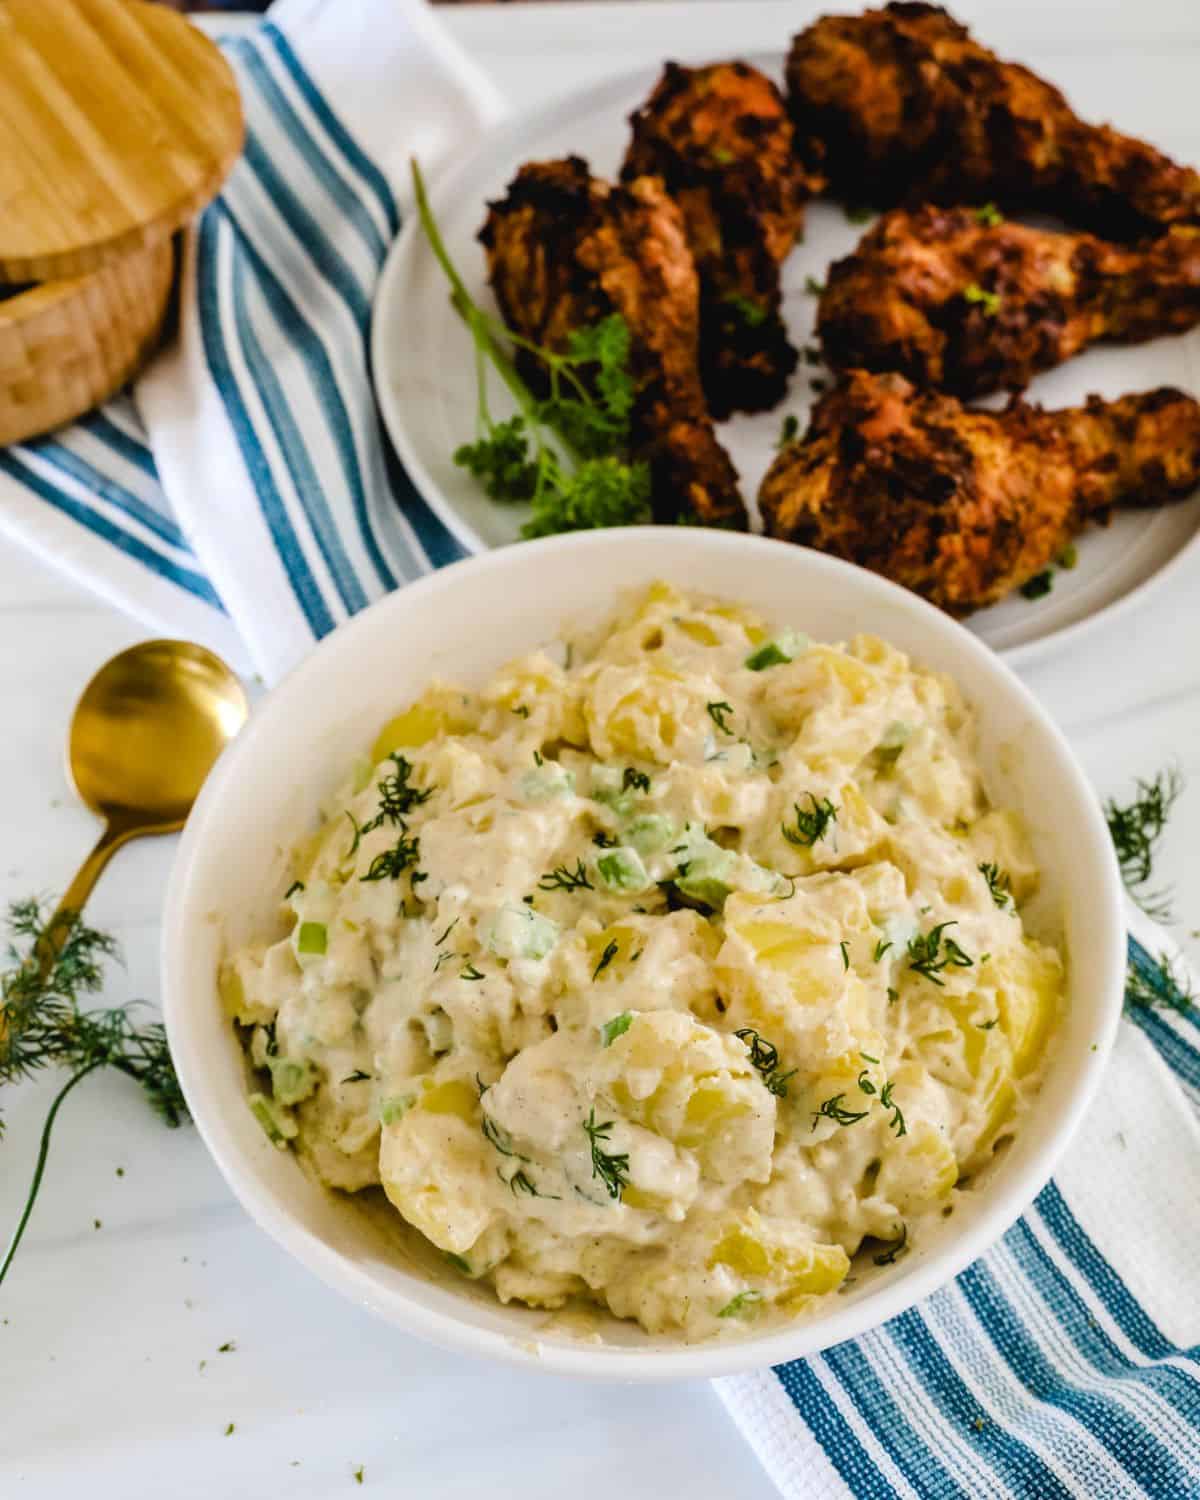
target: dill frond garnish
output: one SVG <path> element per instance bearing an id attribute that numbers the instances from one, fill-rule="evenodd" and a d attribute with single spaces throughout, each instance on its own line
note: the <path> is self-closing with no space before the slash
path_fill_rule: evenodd
<path id="1" fill-rule="evenodd" d="M 419 855 L 419 838 L 410 838 L 403 826 L 394 848 L 382 851 L 373 858 L 367 871 L 361 878 L 365 883 L 386 879 L 396 879 L 407 869 L 415 865 Z"/>
<path id="2" fill-rule="evenodd" d="M 882 1107 L 892 1112 L 888 1123 L 895 1133 L 897 1139 L 907 1134 L 906 1124 L 902 1111 L 892 1098 L 894 1084 L 890 1081 L 883 1086 L 879 1094 L 879 1101 Z"/>
<path id="3" fill-rule="evenodd" d="M 944 936 L 945 930 L 956 922 L 948 921 L 936 925 L 927 934 L 914 936 L 907 945 L 910 968 L 941 988 L 945 982 L 938 976 L 948 967 L 972 967 L 974 962 L 953 939 Z"/>
<path id="4" fill-rule="evenodd" d="M 726 720 L 728 716 L 732 715 L 734 711 L 729 702 L 721 701 L 719 702 L 709 702 L 706 706 L 707 713 L 721 732 L 731 737 L 733 733 Z"/>
<path id="5" fill-rule="evenodd" d="M 599 1178 L 610 1198 L 619 1202 L 623 1188 L 628 1183 L 629 1157 L 627 1153 L 609 1153 L 605 1149 L 614 1122 L 597 1123 L 595 1119 L 595 1109 L 593 1104 L 588 1119 L 582 1122 L 582 1127 L 589 1141 L 593 1178 Z"/>
<path id="6" fill-rule="evenodd" d="M 976 867 L 984 877 L 988 886 L 989 892 L 996 907 L 1003 909 L 1012 903 L 1011 882 L 1009 875 L 994 863 L 982 862 Z"/>
<path id="7" fill-rule="evenodd" d="M 902 1222 L 899 1227 L 898 1237 L 894 1241 L 888 1242 L 887 1249 L 874 1257 L 874 1264 L 881 1266 L 893 1264 L 907 1249 L 907 1224 Z"/>
<path id="8" fill-rule="evenodd" d="M 618 954 L 618 943 L 614 940 L 610 940 L 606 946 L 593 972 L 593 982 Z"/>
<path id="9" fill-rule="evenodd" d="M 840 1126 L 846 1127 L 861 1120 L 867 1116 L 869 1110 L 855 1111 L 844 1106 L 844 1093 L 838 1093 L 825 1100 L 817 1110 L 813 1112 L 811 1129 L 815 1130 L 818 1123 L 823 1117 L 832 1120 Z"/>
<path id="10" fill-rule="evenodd" d="M 786 824 L 781 825 L 782 836 L 794 846 L 810 848 L 823 838 L 831 825 L 837 821 L 837 809 L 827 796 L 819 802 L 810 791 L 807 795 L 811 806 L 807 809 L 802 809 L 799 803 L 794 803 L 796 826 L 792 829 Z"/>
<path id="11" fill-rule="evenodd" d="M 1106 800 L 1103 810 L 1114 845 L 1122 878 L 1129 893 L 1147 915 L 1164 922 L 1171 921 L 1171 892 L 1169 887 L 1152 893 L 1144 890 L 1152 876 L 1155 853 L 1173 807 L 1183 789 L 1183 778 L 1177 767 L 1171 766 L 1160 772 L 1150 781 L 1137 779 L 1135 798 L 1124 807 L 1112 799 Z"/>
<path id="12" fill-rule="evenodd" d="M 560 889 L 567 892 L 580 889 L 595 889 L 586 873 L 582 859 L 578 859 L 573 872 L 564 865 L 557 867 L 539 879 L 538 889 L 545 891 Z"/>
<path id="13" fill-rule="evenodd" d="M 139 1084 L 154 1109 L 169 1127 L 180 1126 L 188 1114 L 160 1021 L 138 1027 L 132 1014 L 136 1002 L 118 1008 L 82 1010 L 81 999 L 102 989 L 104 960 L 120 957 L 113 937 L 83 924 L 76 912 L 60 912 L 48 919 L 35 899 L 11 904 L 8 914 L 9 941 L 7 955 L 11 968 L 0 979 L 0 1085 L 24 1079 L 49 1066 L 63 1067 L 70 1075 L 52 1101 L 43 1126 L 35 1169 L 19 1220 L 0 1266 L 0 1283 L 5 1279 L 32 1213 L 44 1175 L 54 1123 L 65 1098 L 82 1079 L 102 1067 L 112 1067 Z"/>
<path id="14" fill-rule="evenodd" d="M 787 1098 L 789 1080 L 795 1075 L 796 1069 L 781 1072 L 779 1068 L 779 1056 L 777 1047 L 752 1028 L 740 1028 L 733 1033 L 749 1048 L 749 1062 L 760 1074 L 767 1089 L 778 1097 Z"/>
<path id="15" fill-rule="evenodd" d="M 1125 1006 L 1128 1011 L 1143 1008 L 1164 1008 L 1186 1013 L 1197 1004 L 1197 997 L 1185 979 L 1178 974 L 1171 958 L 1164 952 L 1148 964 L 1142 964 L 1131 958 L 1127 969 L 1125 995 Z"/>

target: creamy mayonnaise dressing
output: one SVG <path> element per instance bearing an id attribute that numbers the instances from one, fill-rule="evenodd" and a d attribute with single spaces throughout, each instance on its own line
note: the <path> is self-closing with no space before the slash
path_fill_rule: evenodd
<path id="1" fill-rule="evenodd" d="M 391 723 L 296 856 L 287 936 L 240 951 L 225 964 L 221 986 L 262 1080 L 250 1103 L 272 1140 L 297 1147 L 330 1186 L 352 1191 L 380 1183 L 396 1210 L 467 1276 L 489 1280 L 499 1297 L 549 1309 L 590 1298 L 651 1331 L 680 1330 L 689 1339 L 801 1312 L 838 1289 L 859 1249 L 888 1263 L 943 1215 L 1008 1134 L 1032 1092 L 1064 984 L 1059 954 L 1024 934 L 1020 909 L 1038 879 L 1017 817 L 989 807 L 972 751 L 970 714 L 956 686 L 871 636 L 837 647 L 770 630 L 749 612 L 657 585 L 563 666 L 539 652 L 506 667 L 480 694 L 437 684 Z"/>

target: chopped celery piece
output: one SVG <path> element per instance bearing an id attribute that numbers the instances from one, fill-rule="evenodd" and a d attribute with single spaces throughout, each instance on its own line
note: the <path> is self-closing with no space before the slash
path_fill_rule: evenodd
<path id="1" fill-rule="evenodd" d="M 627 1031 L 632 1023 L 633 1015 L 631 1011 L 625 1011 L 612 1018 L 599 1027 L 602 1046 L 606 1048 Z"/>
<path id="2" fill-rule="evenodd" d="M 296 952 L 298 957 L 312 957 L 325 955 L 327 948 L 327 925 L 319 922 L 305 921 L 300 923 L 297 931 Z"/>
<path id="3" fill-rule="evenodd" d="M 298 1061 L 277 1057 L 268 1057 L 267 1066 L 270 1071 L 274 1097 L 277 1102 L 289 1106 L 300 1102 L 314 1091 L 318 1081 L 315 1071 L 307 1061 Z"/>
<path id="4" fill-rule="evenodd" d="M 271 1143 L 281 1149 L 298 1134 L 298 1127 L 289 1110 L 278 1105 L 261 1093 L 255 1092 L 248 1097 L 248 1106 Z"/>
<path id="5" fill-rule="evenodd" d="M 807 650 L 810 640 L 805 634 L 791 630 L 784 630 L 777 636 L 759 646 L 745 658 L 744 665 L 751 670 L 760 671 L 773 666 L 789 662 Z"/>
<path id="6" fill-rule="evenodd" d="M 379 1118 L 382 1125 L 386 1126 L 396 1122 L 403 1118 L 415 1101 L 412 1094 L 401 1094 L 385 1098 L 379 1105 Z"/>
<path id="7" fill-rule="evenodd" d="M 632 820 L 624 832 L 624 836 L 630 846 L 640 854 L 645 855 L 659 852 L 667 847 L 676 834 L 676 827 L 668 818 L 655 814 L 644 814 Z"/>
<path id="8" fill-rule="evenodd" d="M 633 848 L 619 846 L 601 854 L 596 861 L 597 872 L 605 885 L 611 889 L 629 892 L 641 892 L 647 890 L 651 883 L 640 856 Z"/>
<path id="9" fill-rule="evenodd" d="M 544 762 L 540 766 L 523 774 L 519 781 L 520 796 L 529 801 L 543 801 L 555 797 L 573 795 L 575 788 L 574 772 L 554 762 Z"/>
<path id="10" fill-rule="evenodd" d="M 875 755 L 878 761 L 887 766 L 895 764 L 912 734 L 912 726 L 906 722 L 897 720 L 888 725 L 875 748 Z"/>
<path id="11" fill-rule="evenodd" d="M 722 1318 L 733 1317 L 755 1316 L 761 1309 L 764 1294 L 759 1290 L 751 1288 L 736 1295 L 722 1308 L 718 1311 L 717 1316 Z"/>
<path id="12" fill-rule="evenodd" d="M 489 951 L 505 959 L 542 959 L 554 948 L 559 936 L 559 927 L 557 923 L 528 906 L 506 904 L 496 912 L 487 930 L 485 941 Z"/>

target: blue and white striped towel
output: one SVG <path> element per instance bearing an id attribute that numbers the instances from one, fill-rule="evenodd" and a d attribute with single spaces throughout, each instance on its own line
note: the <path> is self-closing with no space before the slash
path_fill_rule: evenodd
<path id="1" fill-rule="evenodd" d="M 1131 1500 L 1186 1500 L 1200 1493 L 1200 1009 L 1130 1006 L 1104 1085 L 1055 1179 L 1003 1240 L 948 1287 L 875 1331 L 811 1358 L 715 1383 L 726 1404 L 787 1500 Z M 1163 982 L 1153 955 L 1166 952 L 1186 987 L 1187 967 L 1165 935 L 1130 908 L 1129 961 L 1152 986 Z"/>
<path id="2" fill-rule="evenodd" d="M 337 623 L 405 581 L 461 555 L 460 548 L 386 453 L 370 386 L 367 349 L 371 303 L 382 261 L 399 225 L 399 200 L 413 153 L 430 163 L 472 140 L 502 109 L 491 85 L 457 49 L 421 0 L 279 0 L 259 30 L 223 45 L 238 75 L 247 122 L 246 150 L 223 190 L 186 238 L 181 280 L 180 338 L 138 382 L 135 394 L 48 438 L 0 451 L 0 528 L 160 632 L 201 640 L 240 667 L 274 681 Z"/>

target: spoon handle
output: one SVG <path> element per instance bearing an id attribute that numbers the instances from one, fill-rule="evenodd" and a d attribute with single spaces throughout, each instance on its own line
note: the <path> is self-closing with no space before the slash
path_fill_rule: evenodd
<path id="1" fill-rule="evenodd" d="M 61 950 L 72 927 L 74 918 L 78 916 L 112 855 L 133 833 L 132 829 L 108 822 L 95 846 L 84 861 L 62 898 L 47 925 L 42 943 L 43 951 L 41 960 L 43 971 L 47 970 Z"/>

